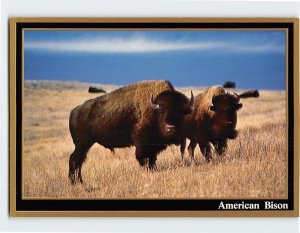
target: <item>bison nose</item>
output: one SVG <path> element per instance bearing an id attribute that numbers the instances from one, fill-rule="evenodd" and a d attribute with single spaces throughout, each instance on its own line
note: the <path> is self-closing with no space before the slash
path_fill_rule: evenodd
<path id="1" fill-rule="evenodd" d="M 169 132 L 174 129 L 175 129 L 175 125 L 166 124 L 166 131 Z"/>
<path id="2" fill-rule="evenodd" d="M 230 127 L 234 125 L 234 122 L 232 121 L 228 121 L 227 120 L 226 125 Z"/>
<path id="3" fill-rule="evenodd" d="M 234 128 L 236 125 L 236 123 L 232 121 L 229 121 L 224 124 L 228 127 Z"/>

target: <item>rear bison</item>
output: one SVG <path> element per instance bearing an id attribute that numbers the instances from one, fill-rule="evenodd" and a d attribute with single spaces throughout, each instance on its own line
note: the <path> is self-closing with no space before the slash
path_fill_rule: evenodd
<path id="1" fill-rule="evenodd" d="M 209 88 L 202 93 L 196 96 L 193 106 L 193 112 L 185 117 L 184 136 L 180 148 L 182 157 L 183 159 L 186 142 L 186 138 L 190 138 L 190 142 L 188 149 L 191 158 L 194 159 L 194 149 L 198 143 L 202 153 L 208 162 L 210 161 L 212 153 L 211 143 L 213 144 L 219 155 L 222 155 L 227 147 L 227 139 L 235 139 L 237 136 L 236 126 L 237 122 L 237 110 L 243 106 L 239 101 L 240 99 L 237 94 L 233 95 L 225 92 L 224 88 L 220 86 L 214 86 Z"/>
<path id="2" fill-rule="evenodd" d="M 148 164 L 149 169 L 156 169 L 156 164 L 157 154 L 164 149 L 170 144 L 175 144 L 179 145 L 182 137 L 182 126 L 185 115 L 191 113 L 191 108 L 194 98 L 189 99 L 185 96 L 174 89 L 170 82 L 166 81 L 149 81 L 129 85 L 97 98 L 89 100 L 72 110 L 70 114 L 69 125 L 72 138 L 75 145 L 75 150 L 71 155 L 69 161 L 69 178 L 72 184 L 78 181 L 83 182 L 81 171 L 82 165 L 86 157 L 89 150 L 94 143 L 98 143 L 112 151 L 116 148 L 128 147 L 132 145 L 136 147 L 136 158 L 141 166 Z"/>

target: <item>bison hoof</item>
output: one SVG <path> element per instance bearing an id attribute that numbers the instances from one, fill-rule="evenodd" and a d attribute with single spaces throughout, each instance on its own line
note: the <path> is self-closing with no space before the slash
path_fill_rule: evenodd
<path id="1" fill-rule="evenodd" d="M 184 160 L 184 154 L 181 154 L 181 158 L 183 162 Z"/>
<path id="2" fill-rule="evenodd" d="M 157 171 L 157 167 L 156 164 L 149 164 L 148 168 L 149 168 L 150 171 Z"/>
<path id="3" fill-rule="evenodd" d="M 206 158 L 206 163 L 210 163 L 212 160 L 212 158 L 208 157 L 210 158 Z"/>
<path id="4" fill-rule="evenodd" d="M 146 165 L 146 161 L 143 157 L 143 159 L 138 159 L 138 161 L 140 165 L 141 167 L 142 165 L 142 167 Z"/>
<path id="5" fill-rule="evenodd" d="M 82 185 L 83 181 L 82 177 L 78 176 L 78 174 L 74 173 L 69 173 L 69 179 L 72 185 L 74 185 L 79 182 L 80 182 Z"/>
<path id="6" fill-rule="evenodd" d="M 69 179 L 71 184 L 74 185 L 76 182 L 75 174 L 70 175 L 69 173 Z"/>

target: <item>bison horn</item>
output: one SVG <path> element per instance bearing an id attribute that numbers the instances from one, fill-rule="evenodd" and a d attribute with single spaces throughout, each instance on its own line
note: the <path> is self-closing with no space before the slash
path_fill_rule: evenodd
<path id="1" fill-rule="evenodd" d="M 190 103 L 188 104 L 193 105 L 194 101 L 194 98 L 192 90 L 191 92 L 191 96 Z"/>
<path id="2" fill-rule="evenodd" d="M 212 98 L 212 103 L 216 102 L 215 101 L 216 96 L 214 94 Z"/>
<path id="3" fill-rule="evenodd" d="M 237 102 L 241 101 L 240 100 L 240 96 L 236 93 L 234 91 L 234 94 L 237 98 Z"/>
<path id="4" fill-rule="evenodd" d="M 159 105 L 154 102 L 154 99 L 152 94 L 151 99 L 151 105 L 153 109 L 159 109 Z"/>

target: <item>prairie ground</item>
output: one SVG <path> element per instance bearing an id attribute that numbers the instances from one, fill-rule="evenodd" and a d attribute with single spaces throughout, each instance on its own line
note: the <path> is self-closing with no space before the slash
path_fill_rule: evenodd
<path id="1" fill-rule="evenodd" d="M 215 155 L 212 163 L 206 163 L 197 146 L 195 154 L 196 161 L 191 163 L 187 151 L 183 162 L 180 155 L 179 147 L 171 146 L 159 154 L 157 162 L 158 171 L 152 172 L 140 167 L 135 158 L 134 148 L 116 149 L 115 154 L 99 145 L 94 145 L 89 152 L 87 159 L 83 166 L 83 177 L 85 183 L 72 186 L 68 179 L 68 161 L 74 147 L 68 128 L 68 119 L 70 111 L 76 106 L 89 99 L 94 98 L 101 94 L 88 94 L 88 84 L 33 81 L 26 81 L 24 91 L 24 115 L 23 178 L 23 197 L 28 198 L 287 198 L 287 171 L 286 100 L 284 91 L 260 91 L 260 98 L 254 98 L 242 99 L 243 107 L 238 113 L 238 125 L 239 135 L 237 139 L 229 141 L 229 147 L 225 156 L 221 158 Z M 178 88 L 189 97 L 191 88 Z M 109 92 L 115 88 L 114 86 L 104 86 L 98 85 Z M 192 88 L 195 95 L 200 92 L 202 88 Z M 239 93 L 243 91 L 235 90 Z"/>

